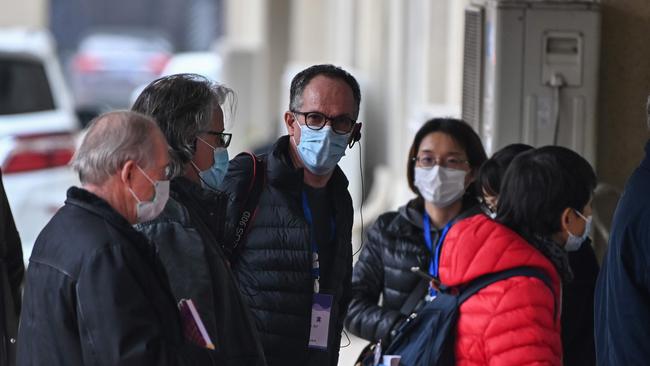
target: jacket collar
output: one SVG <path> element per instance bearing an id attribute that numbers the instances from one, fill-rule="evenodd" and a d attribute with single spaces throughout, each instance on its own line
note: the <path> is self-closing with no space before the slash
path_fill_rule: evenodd
<path id="1" fill-rule="evenodd" d="M 266 160 L 266 172 L 269 184 L 276 187 L 292 192 L 301 192 L 304 178 L 304 172 L 302 168 L 295 168 L 289 154 L 290 144 L 289 136 L 286 135 L 279 138 L 273 146 L 272 150 Z M 349 183 L 343 172 L 337 164 L 332 175 L 327 184 L 328 191 L 336 194 L 339 190 L 347 190 Z"/>
<path id="2" fill-rule="evenodd" d="M 389 226 L 388 230 L 397 233 L 403 233 L 410 228 L 412 230 L 414 229 L 419 232 L 424 230 L 423 223 L 423 219 L 424 207 L 421 199 L 415 198 L 410 201 L 405 205 L 399 208 L 399 216 L 404 220 L 398 220 Z M 463 204 L 462 209 L 459 215 L 452 219 L 454 223 L 465 218 L 481 213 L 480 206 L 476 200 L 466 194 L 463 198 Z M 432 227 L 432 231 L 441 231 Z"/>
<path id="3" fill-rule="evenodd" d="M 149 243 L 145 236 L 136 231 L 129 222 L 106 201 L 98 196 L 82 188 L 74 187 L 70 187 L 67 192 L 66 205 L 76 206 L 104 219 L 113 227 L 121 232 L 132 243 L 142 252 L 155 256 L 155 251 L 151 245 L 146 245 Z"/>
<path id="4" fill-rule="evenodd" d="M 183 201 L 188 198 L 192 198 L 193 200 L 211 205 L 218 205 L 228 198 L 223 192 L 205 189 L 198 184 L 184 177 L 178 177 L 171 180 L 170 186 L 172 194 L 176 196 L 180 196 L 180 201 Z"/>

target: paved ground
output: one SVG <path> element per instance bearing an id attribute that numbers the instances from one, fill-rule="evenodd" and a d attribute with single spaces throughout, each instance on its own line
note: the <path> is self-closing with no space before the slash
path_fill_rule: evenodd
<path id="1" fill-rule="evenodd" d="M 342 337 L 339 361 L 338 366 L 353 366 L 358 356 L 360 351 L 365 347 L 368 342 L 364 340 L 352 335 L 348 332 L 348 336 L 350 339 L 350 345 L 344 348 L 343 348 L 348 342 L 345 333 Z"/>

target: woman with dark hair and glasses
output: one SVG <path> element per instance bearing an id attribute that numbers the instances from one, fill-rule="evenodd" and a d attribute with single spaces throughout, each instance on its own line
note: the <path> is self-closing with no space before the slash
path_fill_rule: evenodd
<path id="1" fill-rule="evenodd" d="M 533 149 L 531 145 L 517 143 L 508 145 L 494 153 L 480 168 L 477 179 L 477 185 L 480 195 L 479 199 L 482 203 L 482 208 L 485 213 L 492 218 L 496 218 L 496 207 L 503 177 L 508 167 L 514 158 L 521 153 Z"/>
<path id="2" fill-rule="evenodd" d="M 241 295 L 223 250 L 227 196 L 217 190 L 221 184 L 228 167 L 227 149 L 232 135 L 224 132 L 224 112 L 232 112 L 234 94 L 232 90 L 195 74 L 178 74 L 160 78 L 148 85 L 134 102 L 133 110 L 153 117 L 164 134 L 170 147 L 170 198 L 161 215 L 154 220 L 136 225 L 136 229 L 140 231 L 154 243 L 167 273 L 172 292 L 178 302 L 182 299 L 191 299 L 203 323 L 208 336 L 220 356 L 219 364 L 229 365 L 258 366 L 265 365 L 265 360 L 257 332 L 247 306 Z M 192 339 L 203 343 L 201 339 Z"/>
<path id="3" fill-rule="evenodd" d="M 599 270 L 599 266 L 590 240 L 586 235 L 588 229 L 585 233 L 585 239 L 581 241 L 573 241 L 571 245 L 565 246 L 568 256 L 570 267 L 573 274 L 573 281 L 562 281 L 562 340 L 564 365 L 591 366 L 596 365 L 594 338 L 594 298 L 595 286 Z M 511 144 L 498 151 L 489 159 L 485 162 L 479 171 L 477 182 L 483 194 L 483 209 L 490 217 L 495 218 L 504 175 L 510 164 L 518 155 L 534 148 L 525 144 Z M 578 159 L 574 153 L 559 149 L 556 153 L 560 159 L 566 159 L 567 169 L 573 169 L 577 180 L 580 184 L 589 186 L 585 181 L 590 182 L 593 174 L 582 159 Z"/>
<path id="4" fill-rule="evenodd" d="M 460 306 L 455 341 L 456 365 L 530 364 L 563 365 L 563 357 L 561 334 L 562 288 L 561 284 L 569 282 L 573 277 L 567 253 L 585 242 L 591 220 L 591 197 L 596 184 L 595 173 L 587 161 L 576 153 L 563 147 L 549 146 L 522 153 L 515 158 L 507 170 L 499 192 L 496 221 L 479 214 L 453 226 L 446 239 L 441 255 L 439 280 L 448 287 L 461 287 L 482 276 L 521 267 L 532 267 L 541 271 L 546 279 L 524 276 L 510 277 L 487 286 L 472 296 Z M 564 364 L 582 364 L 566 359 Z"/>
<path id="5" fill-rule="evenodd" d="M 433 290 L 428 288 L 428 283 L 410 270 L 415 266 L 437 277 L 439 252 L 447 232 L 452 225 L 463 218 L 480 213 L 474 181 L 479 168 L 487 157 L 479 137 L 468 124 L 461 120 L 436 118 L 426 122 L 416 134 L 409 152 L 407 164 L 407 177 L 410 188 L 418 196 L 396 211 L 382 214 L 369 230 L 366 241 L 354 269 L 352 282 L 353 298 L 348 310 L 346 326 L 354 334 L 370 341 L 389 341 L 392 332 L 410 315 L 419 300 L 428 294 L 433 295 Z M 383 303 L 379 304 L 379 297 L 383 296 Z"/>

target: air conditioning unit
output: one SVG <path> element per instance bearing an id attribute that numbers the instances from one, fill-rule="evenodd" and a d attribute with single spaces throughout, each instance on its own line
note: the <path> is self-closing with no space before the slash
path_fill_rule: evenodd
<path id="1" fill-rule="evenodd" d="M 509 143 L 521 142 L 536 146 L 555 144 L 569 147 L 582 155 L 594 165 L 595 161 L 597 94 L 600 36 L 600 6 L 596 1 L 484 0 L 474 2 L 465 9 L 465 27 L 462 116 L 479 132 L 489 155 Z"/>

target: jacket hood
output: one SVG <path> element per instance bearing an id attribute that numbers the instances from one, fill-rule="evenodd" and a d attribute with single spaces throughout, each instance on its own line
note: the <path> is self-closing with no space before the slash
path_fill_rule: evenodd
<path id="1" fill-rule="evenodd" d="M 560 278 L 551 261 L 515 232 L 483 215 L 476 215 L 454 225 L 450 230 L 446 238 L 441 252 L 440 273 L 440 281 L 448 286 L 455 286 L 467 283 L 483 275 L 522 266 L 538 267 L 546 272 L 557 286 L 556 291 L 559 291 Z"/>

